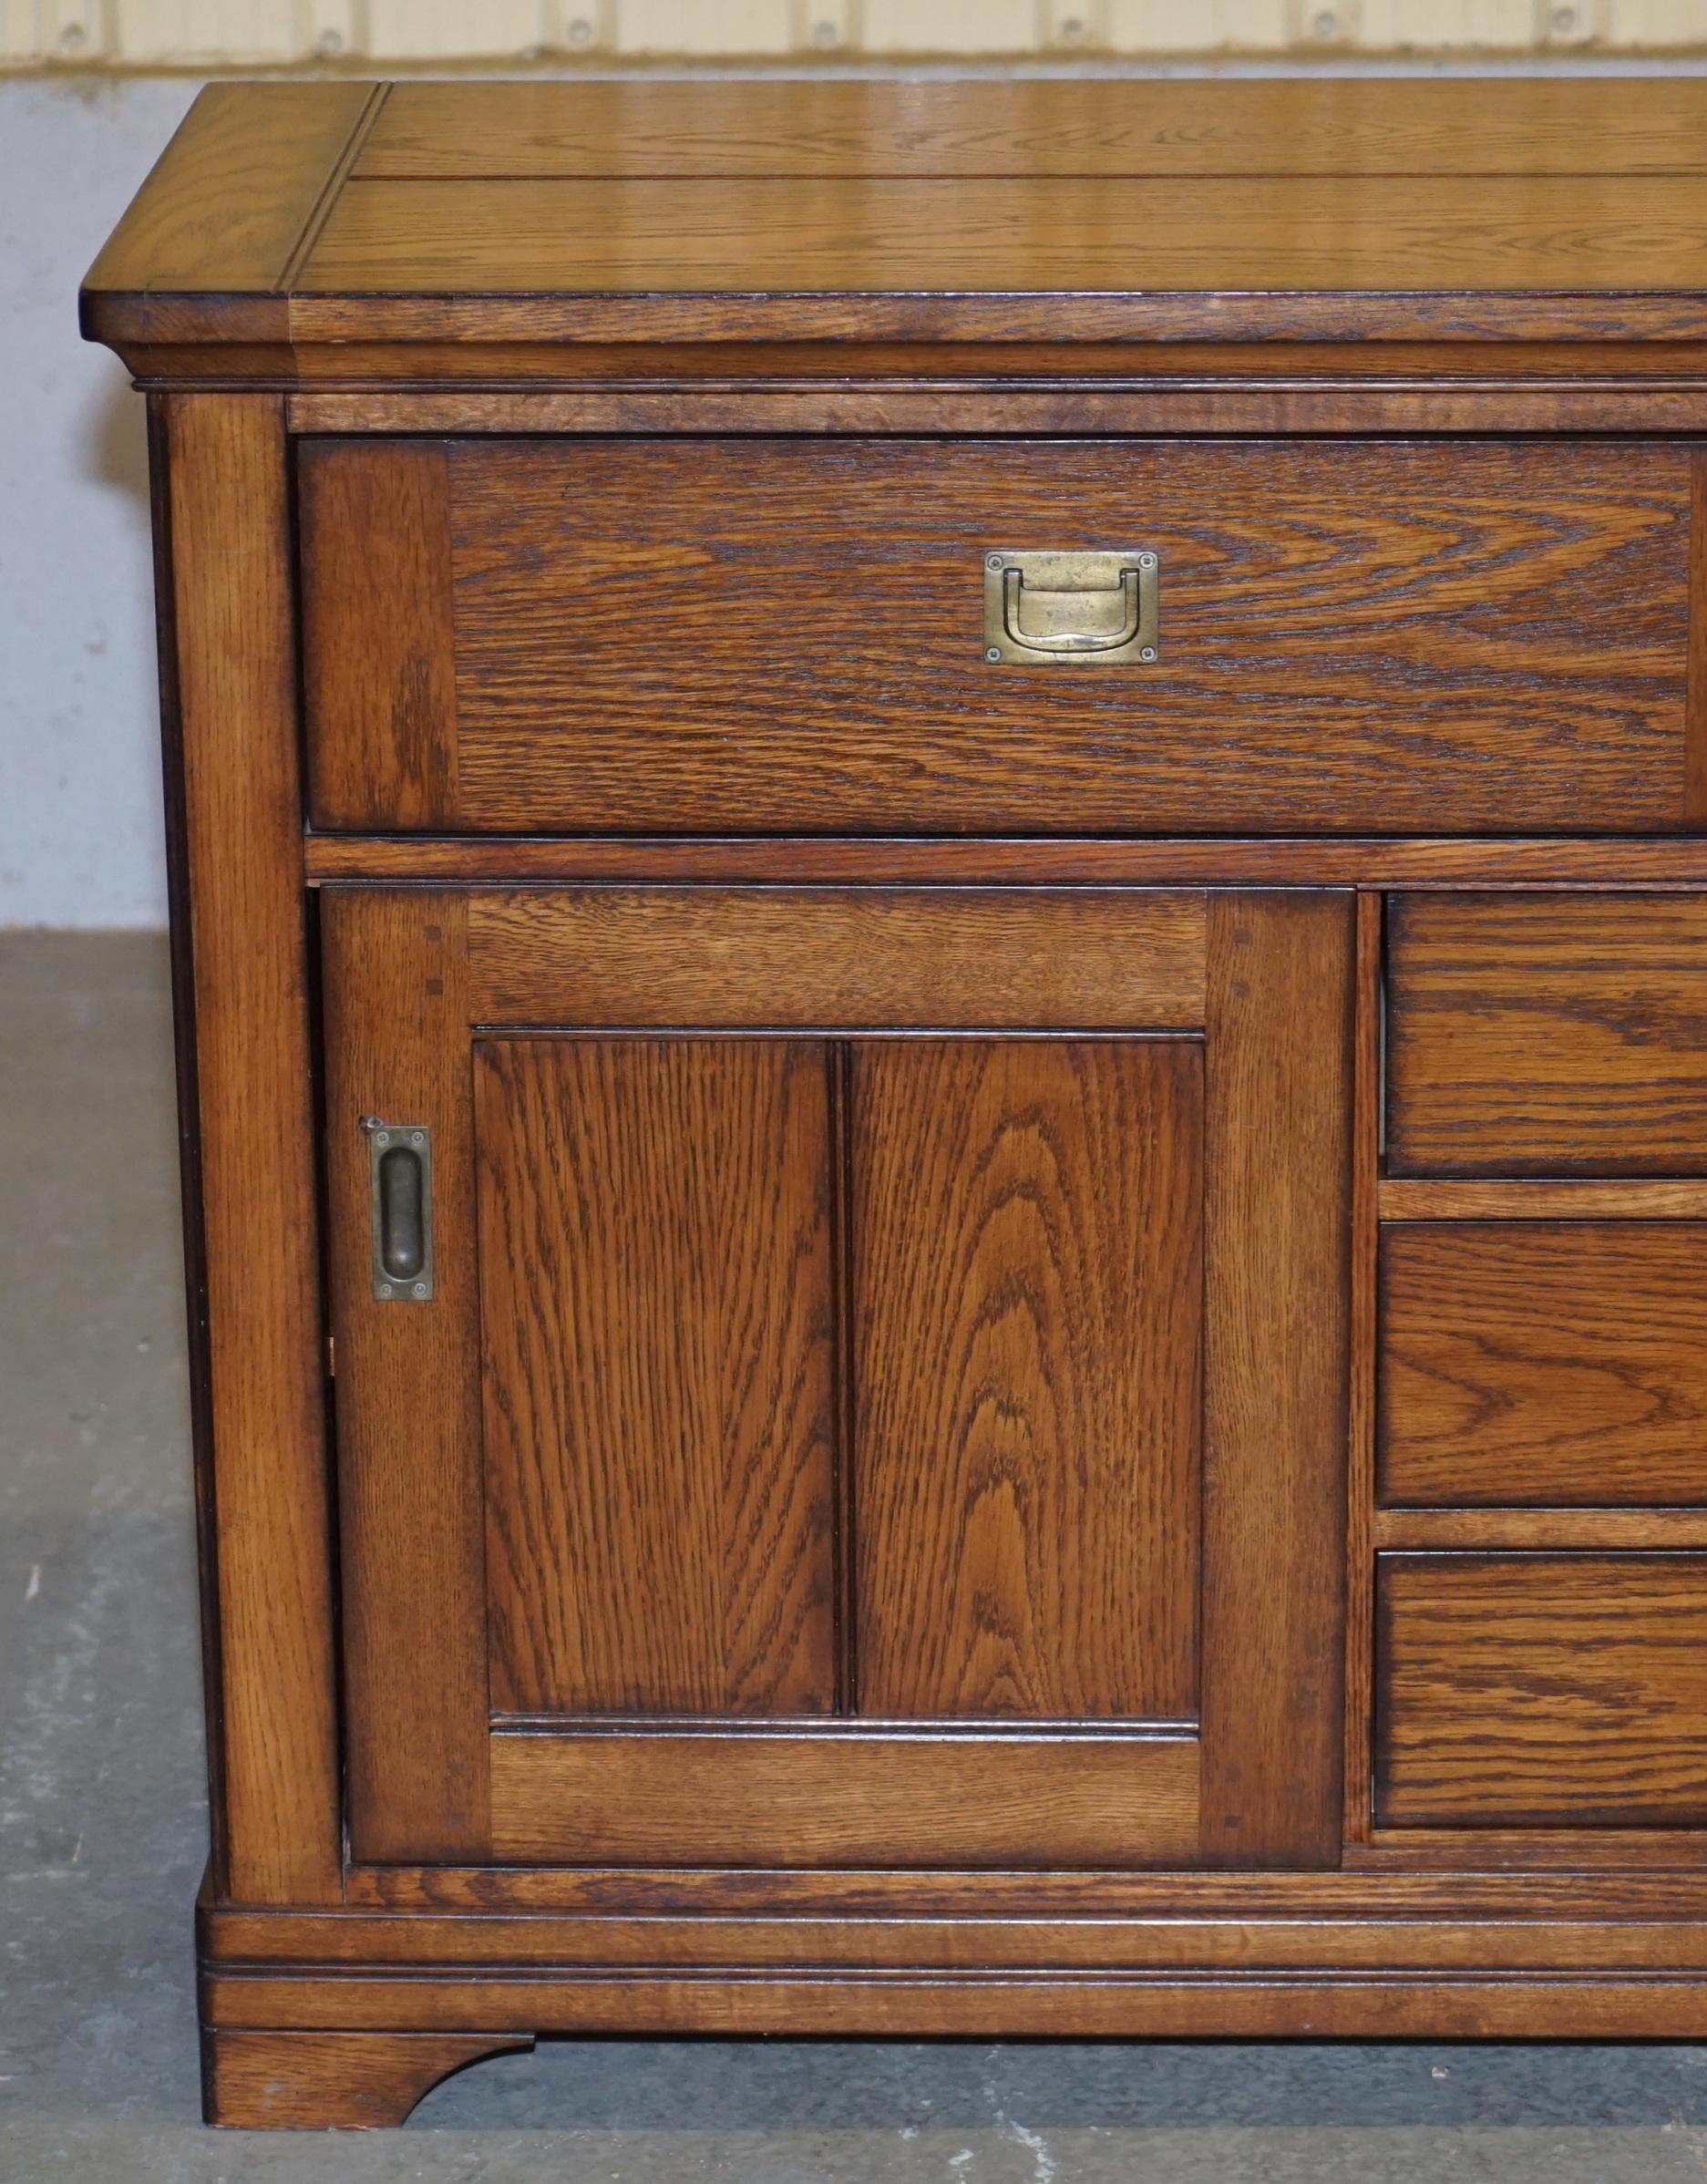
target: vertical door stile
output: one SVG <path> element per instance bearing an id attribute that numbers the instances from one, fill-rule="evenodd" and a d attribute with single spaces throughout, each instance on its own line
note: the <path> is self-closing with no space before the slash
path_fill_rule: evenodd
<path id="1" fill-rule="evenodd" d="M 1210 896 L 1208 955 L 1207 1384 L 1204 1493 L 1202 1851 L 1207 1863 L 1252 1867 L 1337 1865 L 1342 1828 L 1345 1489 L 1348 1404 L 1353 898 L 1349 892 L 1249 891 Z"/>

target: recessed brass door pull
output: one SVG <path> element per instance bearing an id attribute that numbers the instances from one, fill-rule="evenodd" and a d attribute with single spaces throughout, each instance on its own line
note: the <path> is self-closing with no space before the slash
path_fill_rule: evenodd
<path id="1" fill-rule="evenodd" d="M 428 1302 L 435 1294 L 432 1236 L 431 1180 L 431 1130 L 426 1125 L 391 1124 L 373 1116 L 363 1118 L 361 1127 L 368 1139 L 372 1200 L 372 1295 L 376 1302 Z"/>
<path id="2" fill-rule="evenodd" d="M 984 558 L 984 657 L 992 664 L 1033 664 L 1073 662 L 1092 665 L 1150 664 L 1159 651 L 1159 572 L 1157 554 L 1147 550 L 1093 552 L 990 552 Z"/>

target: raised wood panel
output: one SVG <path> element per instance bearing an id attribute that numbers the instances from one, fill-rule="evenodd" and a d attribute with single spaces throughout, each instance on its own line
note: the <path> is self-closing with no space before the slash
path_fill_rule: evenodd
<path id="1" fill-rule="evenodd" d="M 572 1041 L 484 1043 L 476 1052 L 487 1476 L 487 1560 L 494 1706 L 500 1712 L 807 1714 L 832 1710 L 837 1695 L 833 1522 L 835 1302 L 830 1257 L 829 1056 L 813 1042 Z"/>
<path id="2" fill-rule="evenodd" d="M 1707 1228 L 1698 1224 L 1427 1224 L 1385 1231 L 1382 1251 L 1380 1493 L 1387 1503 L 1593 1504 L 1698 1503 L 1707 1499 Z"/>
<path id="3" fill-rule="evenodd" d="M 320 825 L 348 828 L 390 824 L 425 829 L 454 826 L 458 818 L 456 702 L 447 454 L 442 442 L 380 443 L 327 449 L 325 443 L 306 442 L 297 451 L 297 478 L 304 699 L 312 807 Z"/>
<path id="4" fill-rule="evenodd" d="M 351 1851 L 359 1859 L 474 1857 L 488 1841 L 481 1424 L 478 1397 L 479 1297 L 475 1262 L 475 1132 L 468 1046 L 466 899 L 421 890 L 338 891 L 323 904 L 322 943 L 331 1322 L 338 1365 L 336 1390 L 345 1806 Z M 363 1118 L 426 1127 L 432 1139 L 430 1209 L 436 1293 L 429 1302 L 388 1303 L 374 1298 L 371 1154 Z"/>
<path id="5" fill-rule="evenodd" d="M 360 178 L 824 175 L 1001 178 L 1020 175 L 1589 175 L 1701 172 L 1707 100 L 1691 79 L 1527 81 L 1515 98 L 1511 84 L 1466 79 L 1251 81 L 1219 77 L 1208 81 L 976 79 L 898 86 L 865 81 L 726 81 L 712 99 L 697 82 L 396 84 L 353 171 Z"/>
<path id="6" fill-rule="evenodd" d="M 1352 896 L 1255 892 L 1210 898 L 1207 1025 L 1204 1502 L 1202 1623 L 1203 1853 L 1209 1861 L 1249 1866 L 1333 1863 L 1341 1851 L 1342 1808 L 1346 1449 L 1348 1438 L 1354 921 Z"/>
<path id="7" fill-rule="evenodd" d="M 907 1041 L 856 1049 L 851 1082 L 856 1690 L 861 1711 L 888 1716 L 1191 1717 L 1196 1711 L 1201 1314 L 1202 1052 L 1195 1040 Z"/>
<path id="8" fill-rule="evenodd" d="M 1160 292 L 1585 293 L 1707 289 L 1707 178 L 1601 177 L 1589 193 L 1575 177 L 1526 177 L 1521 190 L 1498 191 L 1481 176 L 1438 177 L 1424 191 L 1407 177 L 1291 176 L 1132 179 L 1099 176 L 1005 179 L 702 178 L 686 192 L 673 180 L 426 179 L 352 180 L 340 193 L 294 283 L 302 295 L 610 294 L 923 295 L 1130 293 L 1136 279 Z"/>
<path id="9" fill-rule="evenodd" d="M 477 1021 L 490 1025 L 754 1028 L 1199 1028 L 1204 994 L 1204 897 L 1191 891 L 804 889 L 619 889 L 478 893 L 469 901 L 472 1001 Z"/>
<path id="10" fill-rule="evenodd" d="M 461 821 L 473 829 L 1036 831 L 1271 829 L 1666 829 L 1682 823 L 1690 515 L 1689 458 L 1667 445 L 1187 443 L 769 439 L 464 441 L 450 451 Z M 1072 540 L 1155 549 L 1161 561 L 1161 658 L 1152 667 L 992 666 L 982 646 L 982 555 L 1060 540 L 1065 506 Z M 314 458 L 329 474 L 353 453 L 334 442 Z M 419 459 L 397 442 L 374 461 Z"/>
<path id="11" fill-rule="evenodd" d="M 1707 1555 L 1462 1555 L 1417 1553 L 1383 1556 L 1378 1584 L 1376 1814 L 1389 1825 L 1688 1826 L 1707 1818 Z"/>
<path id="12" fill-rule="evenodd" d="M 1393 1172 L 1496 1176 L 1556 1172 L 1681 1176 L 1707 1169 L 1707 895 L 1610 894 L 1566 900 L 1548 894 L 1398 895 L 1390 908 L 1388 1164 Z"/>
<path id="13" fill-rule="evenodd" d="M 789 1868 L 805 1865 L 1029 1868 L 1188 1864 L 1196 1857 L 1198 1829 L 1198 1754 L 1193 1739 L 1085 1734 L 1049 1736 L 906 1735 L 836 1731 L 815 1735 L 498 1736 L 493 1738 L 494 1853 L 500 1859 Z"/>

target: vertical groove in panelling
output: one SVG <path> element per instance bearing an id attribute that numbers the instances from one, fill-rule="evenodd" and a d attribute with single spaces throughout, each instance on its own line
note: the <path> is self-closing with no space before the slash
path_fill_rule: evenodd
<path id="1" fill-rule="evenodd" d="M 1375 1439 L 1377 1289 L 1377 1198 L 1381 1103 L 1381 990 L 1383 898 L 1369 891 L 1357 897 L 1354 942 L 1352 1118 L 1351 1276 L 1346 1586 L 1344 1829 L 1348 1843 L 1369 1840 Z"/>
<path id="2" fill-rule="evenodd" d="M 859 1669 L 855 1592 L 857 1510 L 853 1492 L 857 1369 L 854 1331 L 851 1138 L 852 1049 L 848 1042 L 834 1042 L 826 1046 L 826 1066 L 829 1073 L 829 1200 L 836 1329 L 834 1481 L 836 1713 L 845 1716 L 858 1713 Z"/>
<path id="3" fill-rule="evenodd" d="M 1685 708 L 1686 767 L 1683 820 L 1687 827 L 1698 828 L 1707 823 L 1707 455 L 1698 451 L 1691 455 L 1691 514 L 1686 700 Z"/>

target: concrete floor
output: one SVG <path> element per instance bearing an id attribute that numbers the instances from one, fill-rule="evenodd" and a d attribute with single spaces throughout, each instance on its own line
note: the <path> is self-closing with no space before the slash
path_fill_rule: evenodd
<path id="1" fill-rule="evenodd" d="M 163 945 L 149 937 L 0 934 L 0 2183 L 281 2184 L 342 2179 L 776 2184 L 939 2179 L 944 2184 L 1065 2184 L 1108 2178 L 1147 2184 L 1529 2183 L 1659 2184 L 1707 2178 L 1707 2048 L 567 2043 L 484 2064 L 430 2095 L 405 2131 L 347 2138 L 208 2133 L 199 2125 L 190 1911 L 204 1854 L 200 1710 Z"/>

